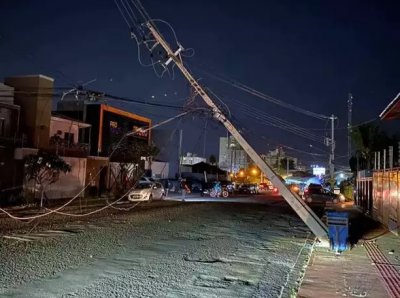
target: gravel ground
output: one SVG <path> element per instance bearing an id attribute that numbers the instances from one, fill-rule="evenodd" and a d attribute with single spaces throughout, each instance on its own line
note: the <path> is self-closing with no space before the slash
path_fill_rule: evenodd
<path id="1" fill-rule="evenodd" d="M 289 297 L 295 295 L 311 251 L 312 241 L 309 231 L 285 203 L 265 205 L 201 203 L 173 205 L 167 208 L 148 209 L 123 214 L 92 217 L 87 221 L 51 222 L 32 229 L 34 223 L 21 227 L 17 232 L 31 235 L 33 240 L 28 242 L 2 238 L 0 250 L 0 297 Z M 49 237 L 48 229 L 63 230 L 57 236 Z"/>

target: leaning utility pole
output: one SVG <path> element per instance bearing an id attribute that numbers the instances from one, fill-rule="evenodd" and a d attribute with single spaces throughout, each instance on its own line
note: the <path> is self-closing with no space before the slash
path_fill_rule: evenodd
<path id="1" fill-rule="evenodd" d="M 348 102 L 347 100 L 348 108 L 348 114 L 347 133 L 348 133 L 347 138 L 348 138 L 347 151 L 348 161 L 350 160 L 352 153 L 352 141 L 351 137 L 352 133 L 352 113 L 353 97 L 351 93 L 349 93 L 348 96 Z"/>
<path id="2" fill-rule="evenodd" d="M 320 219 L 310 208 L 297 194 L 293 193 L 288 189 L 280 176 L 276 174 L 273 170 L 257 153 L 249 144 L 223 113 L 210 97 L 205 90 L 185 67 L 181 59 L 180 54 L 183 48 L 179 45 L 179 49 L 177 51 L 173 52 L 169 45 L 153 25 L 150 20 L 146 25 L 155 41 L 163 47 L 167 54 L 168 58 L 165 64 L 167 65 L 173 61 L 192 86 L 198 95 L 200 95 L 205 102 L 212 110 L 213 116 L 227 128 L 233 137 L 241 146 L 274 185 L 278 188 L 279 192 L 319 240 L 325 244 L 328 244 L 327 229 L 325 225 Z"/>

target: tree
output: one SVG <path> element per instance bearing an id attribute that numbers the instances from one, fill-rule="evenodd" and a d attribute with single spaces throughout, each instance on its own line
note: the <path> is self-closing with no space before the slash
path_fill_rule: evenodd
<path id="1" fill-rule="evenodd" d="M 209 158 L 209 163 L 212 165 L 216 165 L 217 161 L 216 157 L 214 155 L 210 155 Z"/>
<path id="2" fill-rule="evenodd" d="M 293 159 L 289 159 L 285 157 L 286 158 L 281 159 L 280 162 L 280 166 L 285 172 L 287 168 L 287 164 L 289 161 L 289 170 L 293 170 L 295 169 L 294 165 L 294 161 Z"/>
<path id="3" fill-rule="evenodd" d="M 374 124 L 365 124 L 353 129 L 352 134 L 352 141 L 354 145 L 355 150 L 354 154 L 349 161 L 350 166 L 353 171 L 359 170 L 372 169 L 373 162 L 374 156 L 374 152 L 381 151 L 384 149 L 388 149 L 389 146 L 394 146 L 395 149 L 398 144 L 398 138 L 395 136 L 388 136 L 386 132 L 381 130 L 380 127 Z M 397 160 L 397 150 L 394 150 L 394 160 Z"/>
<path id="4" fill-rule="evenodd" d="M 52 184 L 58 181 L 60 173 L 66 173 L 71 171 L 71 166 L 65 162 L 62 158 L 55 154 L 40 150 L 36 155 L 30 155 L 26 158 L 25 163 L 25 177 L 28 182 L 33 181 L 39 188 L 41 195 L 40 207 L 43 207 L 43 201 L 47 187 Z"/>
<path id="5" fill-rule="evenodd" d="M 115 138 L 115 141 L 110 149 L 110 154 L 112 153 L 110 160 L 118 163 L 118 167 L 115 172 L 112 172 L 114 183 L 112 186 L 115 196 L 119 196 L 123 194 L 133 186 L 136 181 L 144 174 L 144 162 L 143 158 L 147 159 L 151 162 L 151 158 L 159 154 L 159 149 L 142 141 L 140 141 L 132 137 L 126 137 L 120 136 Z"/>

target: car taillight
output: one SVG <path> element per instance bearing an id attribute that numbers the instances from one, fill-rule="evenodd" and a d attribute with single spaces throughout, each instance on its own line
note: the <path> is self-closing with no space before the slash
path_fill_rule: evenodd
<path id="1" fill-rule="evenodd" d="M 278 190 L 275 186 L 273 189 L 274 192 L 278 192 Z"/>

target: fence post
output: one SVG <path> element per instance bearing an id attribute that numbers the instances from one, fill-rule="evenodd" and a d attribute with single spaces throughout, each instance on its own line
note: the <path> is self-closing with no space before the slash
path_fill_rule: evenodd
<path id="1" fill-rule="evenodd" d="M 383 149 L 383 169 L 385 172 L 386 168 L 386 149 Z"/>
<path id="2" fill-rule="evenodd" d="M 389 146 L 389 150 L 388 148 L 389 154 L 389 168 L 392 169 L 393 167 L 393 146 Z"/>

